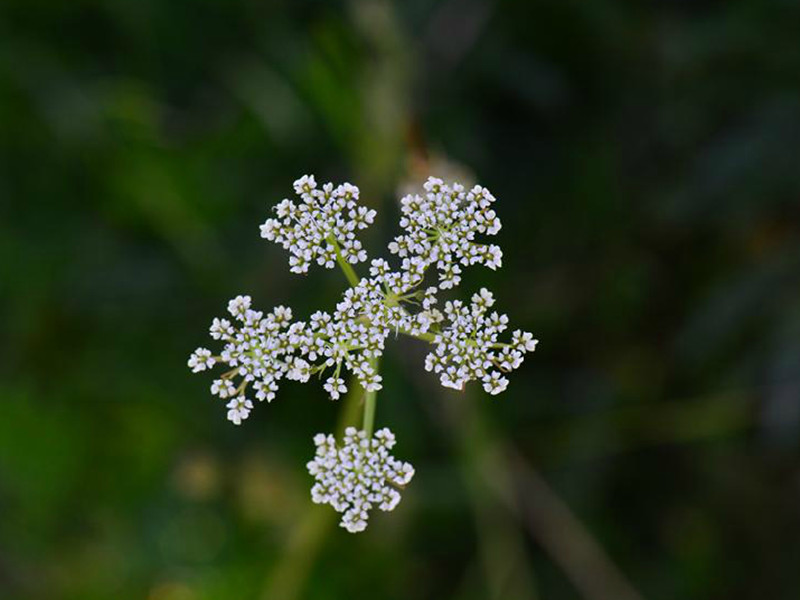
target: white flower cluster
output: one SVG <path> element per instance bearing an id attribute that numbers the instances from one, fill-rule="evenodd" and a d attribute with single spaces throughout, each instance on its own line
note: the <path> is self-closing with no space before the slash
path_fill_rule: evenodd
<path id="1" fill-rule="evenodd" d="M 530 333 L 515 330 L 510 343 L 497 342 L 498 335 L 507 329 L 508 316 L 496 312 L 486 313 L 494 304 L 494 295 L 483 287 L 479 293 L 473 295 L 469 307 L 460 301 L 448 301 L 445 305 L 444 314 L 448 323 L 434 338 L 435 350 L 426 356 L 425 369 L 439 373 L 442 386 L 460 389 L 470 380 L 480 379 L 486 392 L 496 396 L 507 388 L 508 380 L 502 375 L 517 368 L 522 364 L 525 353 L 534 351 L 537 343 Z"/>
<path id="2" fill-rule="evenodd" d="M 443 289 L 453 288 L 460 283 L 461 267 L 476 264 L 482 264 L 494 270 L 502 265 L 502 252 L 497 245 L 487 245 L 475 242 L 476 234 L 494 235 L 501 229 L 501 222 L 491 207 L 495 199 L 489 191 L 477 185 L 467 192 L 461 184 L 446 185 L 440 178 L 429 178 L 424 185 L 425 196 L 409 195 L 401 199 L 402 217 L 399 225 L 406 231 L 389 244 L 389 251 L 403 258 L 403 270 L 423 271 L 435 263 L 440 275 L 439 287 Z"/>
<path id="3" fill-rule="evenodd" d="M 508 327 L 508 316 L 491 311 L 495 297 L 484 288 L 466 304 L 458 300 L 446 301 L 440 311 L 438 294 L 459 284 L 463 267 L 479 263 L 492 269 L 501 267 L 502 253 L 498 246 L 477 242 L 476 235 L 495 235 L 502 227 L 492 207 L 494 196 L 478 185 L 467 191 L 459 184 L 448 185 L 433 177 L 424 184 L 424 196 L 410 195 L 402 199 L 401 233 L 389 245 L 389 251 L 402 259 L 397 270 L 381 257 L 370 261 L 369 275 L 359 279 L 350 265 L 366 261 L 368 256 L 354 234 L 374 222 L 375 211 L 358 205 L 359 189 L 349 184 L 317 186 L 314 176 L 305 176 L 293 183 L 300 202 L 284 200 L 275 207 L 276 215 L 261 226 L 262 237 L 280 244 L 290 252 L 290 271 L 306 274 L 312 261 L 330 269 L 338 263 L 351 283 L 332 312 L 317 311 L 305 321 L 294 321 L 291 309 L 280 305 L 267 314 L 253 309 L 250 296 L 237 296 L 228 303 L 230 318 L 213 319 L 209 335 L 224 345 L 218 355 L 201 346 L 189 357 L 188 366 L 196 373 L 223 364 L 228 368 L 211 385 L 211 393 L 226 401 L 228 419 L 237 425 L 248 418 L 254 404 L 246 395 L 249 387 L 257 400 L 273 400 L 283 379 L 308 382 L 312 375 L 325 376 L 323 387 L 333 401 L 348 392 L 344 371 L 350 371 L 368 393 L 381 389 L 382 379 L 375 369 L 389 335 L 405 334 L 433 344 L 424 367 L 438 374 L 443 386 L 461 389 L 470 380 L 479 380 L 490 395 L 504 391 L 509 383 L 504 375 L 519 367 L 526 353 L 534 350 L 537 342 L 530 333 L 514 330 L 509 343 L 497 339 Z M 401 498 L 398 489 L 410 482 L 415 469 L 389 455 L 396 438 L 387 428 L 372 435 L 349 427 L 340 447 L 332 435 L 316 435 L 316 457 L 306 466 L 316 482 L 312 490 L 313 502 L 329 504 L 342 514 L 341 525 L 352 533 L 365 530 L 370 509 L 393 510 Z M 375 396 L 370 394 L 372 410 L 366 429 L 372 430 Z M 435 277 L 428 272 L 435 266 Z"/>
<path id="4" fill-rule="evenodd" d="M 338 252 L 349 263 L 355 264 L 366 260 L 367 256 L 360 243 L 355 237 L 355 231 L 369 226 L 374 220 L 376 211 L 357 204 L 360 189 L 348 183 L 334 187 L 332 183 L 327 183 L 318 188 L 314 177 L 306 175 L 294 182 L 294 189 L 302 201 L 298 204 L 286 198 L 275 207 L 277 219 L 269 218 L 261 227 L 261 237 L 280 244 L 291 253 L 289 261 L 291 272 L 306 273 L 312 260 L 327 268 L 334 268 Z"/>
<path id="5" fill-rule="evenodd" d="M 225 363 L 231 369 L 212 382 L 211 393 L 223 399 L 233 398 L 229 404 L 228 418 L 237 425 L 247 418 L 253 405 L 243 395 L 248 386 L 253 386 L 256 399 L 271 401 L 278 390 L 278 383 L 284 378 L 306 383 L 312 374 L 321 372 L 330 367 L 335 373 L 327 379 L 324 388 L 335 401 L 347 390 L 339 371 L 344 366 L 356 375 L 364 388 L 369 391 L 381 389 L 381 377 L 374 370 L 367 359 L 381 355 L 388 328 L 367 327 L 355 313 L 352 304 L 345 304 L 332 315 L 324 312 L 315 312 L 308 322 L 300 321 L 292 322 L 292 310 L 281 305 L 265 316 L 262 312 L 251 309 L 251 297 L 240 295 L 229 302 L 228 309 L 236 324 L 227 319 L 214 319 L 210 328 L 211 337 L 226 343 L 219 356 L 212 356 L 210 351 L 199 347 L 190 357 L 188 363 L 195 373 L 210 368 L 217 363 Z M 352 294 L 347 298 L 358 298 Z"/>
<path id="6" fill-rule="evenodd" d="M 395 437 L 387 427 L 378 431 L 370 438 L 363 432 L 351 427 L 345 431 L 343 444 L 339 447 L 333 435 L 318 434 L 314 439 L 316 450 L 316 457 L 307 464 L 308 472 L 317 480 L 311 491 L 313 503 L 330 504 L 338 513 L 343 513 L 340 525 L 352 534 L 366 529 L 369 510 L 376 507 L 383 511 L 392 511 L 401 500 L 399 489 L 408 484 L 414 475 L 414 468 L 408 463 L 396 460 L 389 452 L 395 444 Z"/>
<path id="7" fill-rule="evenodd" d="M 382 378 L 371 365 L 383 354 L 385 342 L 390 334 L 402 333 L 434 343 L 435 349 L 426 357 L 426 370 L 438 372 L 442 385 L 459 389 L 469 380 L 481 380 L 486 391 L 494 395 L 504 390 L 509 382 L 503 375 L 520 366 L 525 353 L 535 349 L 536 342 L 530 333 L 515 331 L 509 344 L 497 340 L 507 326 L 507 316 L 486 312 L 494 303 L 493 295 L 483 288 L 468 307 L 458 301 L 447 301 L 443 312 L 437 308 L 439 290 L 459 283 L 460 265 L 479 263 L 494 268 L 500 265 L 500 248 L 475 243 L 476 233 L 495 234 L 501 225 L 491 206 L 495 197 L 479 185 L 466 192 L 460 184 L 449 186 L 432 177 L 425 184 L 425 196 L 405 196 L 401 224 L 407 232 L 391 242 L 389 250 L 403 257 L 401 269 L 395 271 L 385 259 L 372 259 L 368 275 L 347 290 L 332 313 L 317 311 L 306 321 L 292 321 L 292 309 L 280 306 L 267 314 L 252 309 L 250 296 L 238 296 L 229 302 L 228 310 L 233 319 L 214 319 L 210 329 L 211 337 L 226 344 L 218 356 L 202 346 L 192 354 L 187 365 L 196 373 L 222 363 L 230 368 L 211 384 L 211 393 L 228 401 L 228 419 L 237 424 L 248 417 L 253 403 L 244 395 L 249 386 L 258 400 L 272 401 L 283 378 L 306 383 L 314 375 L 329 371 L 322 387 L 334 401 L 347 392 L 343 369 L 354 374 L 365 391 L 380 390 Z M 294 271 L 305 272 L 312 259 L 325 266 L 334 266 L 339 251 L 352 264 L 367 258 L 353 232 L 372 223 L 375 213 L 356 204 L 359 189 L 347 183 L 334 188 L 330 182 L 318 188 L 313 177 L 304 176 L 293 184 L 303 201 L 299 206 L 286 199 L 277 206 L 278 220 L 270 219 L 261 227 L 263 236 L 282 244 L 292 252 L 290 263 Z M 439 285 L 423 286 L 427 268 L 435 263 L 440 274 Z"/>

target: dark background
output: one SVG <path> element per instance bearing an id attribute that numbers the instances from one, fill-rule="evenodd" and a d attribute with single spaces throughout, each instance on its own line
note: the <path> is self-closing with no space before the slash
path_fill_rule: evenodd
<path id="1" fill-rule="evenodd" d="M 270 599 L 798 599 L 800 591 L 800 8 L 794 1 L 596 2 L 566 0 L 323 1 L 183 0 L 3 0 L 0 10 L 0 593 L 3 599 Z M 484 184 L 497 196 L 505 267 L 497 273 L 474 267 L 461 285 L 463 297 L 485 284 L 497 294 L 499 309 L 542 341 L 500 397 L 489 397 L 474 385 L 465 394 L 445 393 L 423 369 L 423 344 L 401 339 L 387 353 L 377 421 L 398 434 L 397 456 L 415 464 L 418 472 L 395 513 L 374 515 L 367 531 L 355 537 L 336 527 L 334 512 L 309 502 L 311 435 L 334 429 L 339 407 L 317 386 L 286 383 L 272 405 L 259 405 L 242 428 L 233 427 L 209 392 L 210 375 L 191 375 L 185 361 L 232 296 L 246 292 L 262 310 L 285 302 L 300 316 L 332 307 L 345 285 L 339 272 L 313 269 L 308 277 L 289 275 L 284 250 L 260 240 L 257 227 L 303 173 L 356 184 L 380 216 L 364 240 L 374 257 L 396 231 L 398 193 L 430 173 Z"/>

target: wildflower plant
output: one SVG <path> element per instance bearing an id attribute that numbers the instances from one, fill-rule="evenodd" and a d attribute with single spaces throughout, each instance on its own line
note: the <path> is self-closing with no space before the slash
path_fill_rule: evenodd
<path id="1" fill-rule="evenodd" d="M 374 432 L 377 393 L 383 386 L 378 364 L 390 335 L 404 334 L 432 345 L 424 369 L 437 374 L 443 386 L 460 390 L 471 381 L 479 381 L 487 394 L 499 394 L 509 385 L 506 375 L 520 366 L 526 353 L 534 351 L 537 342 L 530 333 L 517 330 L 504 342 L 499 338 L 508 328 L 508 317 L 493 310 L 494 295 L 483 287 L 467 303 L 457 299 L 440 302 L 440 294 L 459 285 L 463 268 L 479 264 L 494 270 L 502 265 L 502 252 L 497 245 L 482 243 L 481 236 L 495 236 L 502 226 L 493 208 L 495 197 L 480 185 L 467 190 L 458 183 L 447 185 L 437 177 L 426 180 L 422 195 L 412 194 L 401 199 L 401 233 L 387 246 L 399 267 L 382 258 L 371 259 L 367 276 L 359 277 L 353 267 L 369 259 L 356 233 L 372 224 L 377 212 L 359 204 L 359 189 L 350 184 L 318 186 L 313 176 L 306 175 L 294 182 L 297 200 L 284 199 L 274 209 L 274 215 L 261 225 L 261 237 L 281 245 L 289 254 L 290 271 L 305 275 L 314 264 L 329 269 L 340 267 L 350 285 L 333 311 L 316 311 L 306 320 L 295 320 L 291 308 L 279 306 L 267 313 L 253 309 L 250 296 L 237 296 L 228 303 L 229 318 L 214 318 L 209 335 L 223 346 L 217 354 L 201 346 L 189 357 L 188 366 L 197 373 L 222 364 L 227 368 L 211 385 L 211 393 L 226 402 L 227 418 L 238 426 L 250 416 L 254 400 L 272 402 L 283 379 L 307 383 L 316 375 L 332 401 L 347 393 L 347 371 L 364 390 L 362 429 L 348 427 L 340 443 L 331 433 L 315 436 L 316 455 L 306 466 L 315 481 L 311 491 L 313 502 L 329 504 L 342 515 L 340 525 L 352 533 L 365 530 L 370 509 L 393 510 L 400 500 L 400 492 L 414 476 L 413 466 L 390 455 L 396 439 L 387 427 Z"/>

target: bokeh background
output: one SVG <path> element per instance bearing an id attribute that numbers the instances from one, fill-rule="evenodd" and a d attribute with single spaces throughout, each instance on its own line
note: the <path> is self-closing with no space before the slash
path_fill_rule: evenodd
<path id="1" fill-rule="evenodd" d="M 6 600 L 397 599 L 798 599 L 800 590 L 800 5 L 790 0 L 631 2 L 553 0 L 331 1 L 175 0 L 2 0 L 0 18 L 0 597 Z M 417 466 L 417 475 L 394 514 L 375 514 L 366 533 L 353 536 L 336 527 L 334 511 L 310 504 L 306 468 L 313 433 L 333 430 L 341 409 L 318 386 L 287 384 L 239 429 L 226 422 L 224 408 L 208 394 L 209 374 L 191 376 L 185 361 L 232 296 L 247 292 L 261 309 L 289 303 L 299 315 L 333 306 L 345 283 L 338 270 L 289 275 L 283 250 L 260 240 L 258 226 L 301 174 L 358 184 L 380 217 L 364 241 L 375 256 L 396 230 L 398 194 L 430 174 L 486 184 L 498 198 L 504 269 L 469 271 L 460 293 L 488 285 L 513 322 L 542 340 L 504 395 L 446 393 L 422 368 L 423 346 L 399 339 L 386 356 L 377 420 L 397 432 L 397 455 Z"/>

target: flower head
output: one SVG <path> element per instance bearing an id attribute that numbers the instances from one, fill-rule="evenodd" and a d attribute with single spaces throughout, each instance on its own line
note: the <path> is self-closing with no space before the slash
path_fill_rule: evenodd
<path id="1" fill-rule="evenodd" d="M 479 293 L 473 295 L 469 306 L 459 301 L 448 301 L 445 306 L 444 314 L 448 323 L 434 339 L 435 350 L 426 357 L 425 369 L 439 373 L 442 386 L 460 389 L 470 380 L 481 379 L 485 391 L 493 396 L 507 389 L 508 381 L 504 375 L 521 365 L 525 353 L 535 349 L 536 342 L 530 333 L 515 331 L 510 344 L 499 342 L 497 336 L 507 328 L 508 316 L 495 312 L 487 314 L 494 303 L 494 295 L 483 287 Z"/>
<path id="2" fill-rule="evenodd" d="M 409 195 L 402 199 L 402 233 L 389 246 L 390 252 L 399 256 L 401 265 L 393 266 L 382 257 L 371 260 L 368 274 L 346 290 L 332 312 L 317 311 L 306 320 L 295 320 L 291 308 L 279 306 L 267 314 L 253 308 L 250 296 L 239 295 L 228 302 L 229 318 L 214 318 L 208 333 L 224 346 L 217 356 L 205 348 L 197 348 L 187 363 L 195 373 L 221 364 L 229 368 L 211 385 L 211 393 L 227 401 L 253 394 L 258 401 L 273 401 L 283 378 L 304 383 L 317 374 L 327 395 L 335 401 L 348 391 L 346 372 L 350 372 L 368 393 L 382 388 L 382 378 L 372 365 L 383 353 L 390 335 L 404 334 L 431 342 L 433 347 L 425 362 L 426 369 L 437 373 L 443 386 L 461 389 L 470 380 L 479 380 L 487 393 L 498 394 L 508 387 L 507 374 L 521 365 L 525 354 L 535 349 L 536 341 L 529 332 L 515 331 L 509 343 L 498 337 L 508 328 L 508 316 L 490 311 L 495 302 L 493 294 L 483 287 L 468 304 L 455 300 L 439 303 L 440 291 L 458 285 L 462 268 L 477 263 L 493 268 L 500 266 L 500 248 L 478 242 L 478 235 L 496 235 L 501 225 L 492 207 L 495 200 L 489 191 L 477 185 L 468 191 L 458 183 L 450 185 L 431 177 L 424 185 L 423 195 Z M 276 216 L 263 223 L 261 235 L 289 249 L 291 270 L 304 273 L 312 261 L 329 268 L 341 257 L 354 264 L 367 258 L 354 234 L 374 221 L 374 211 L 358 205 L 359 189 L 349 184 L 318 186 L 313 176 L 304 176 L 293 183 L 300 202 L 284 200 L 275 207 Z M 253 403 L 229 408 L 229 417 L 235 424 L 246 418 Z M 433 265 L 438 273 L 438 282 L 428 282 Z"/>
<path id="3" fill-rule="evenodd" d="M 351 265 L 367 261 L 367 255 L 355 233 L 373 223 L 376 212 L 359 204 L 359 189 L 349 184 L 318 186 L 314 177 L 307 174 L 293 183 L 298 200 L 283 199 L 274 209 L 275 214 L 261 225 L 261 236 L 288 249 L 290 271 L 305 274 L 313 262 L 330 269 L 338 263 L 350 284 L 331 311 L 315 311 L 307 320 L 295 320 L 291 308 L 279 306 L 267 313 L 254 309 L 250 296 L 240 295 L 228 301 L 228 318 L 213 318 L 208 334 L 223 347 L 217 355 L 202 346 L 191 354 L 187 365 L 196 373 L 224 364 L 226 370 L 211 383 L 211 392 L 226 402 L 228 420 L 237 425 L 248 419 L 254 403 L 246 395 L 272 402 L 283 379 L 305 383 L 314 377 L 333 401 L 348 393 L 347 372 L 364 388 L 364 431 L 348 427 L 340 444 L 333 435 L 318 434 L 314 439 L 316 454 L 306 467 L 315 480 L 311 493 L 313 502 L 329 504 L 342 515 L 340 525 L 352 533 L 365 530 L 371 509 L 392 511 L 401 500 L 400 490 L 413 479 L 414 467 L 391 456 L 395 437 L 386 427 L 371 435 L 375 414 L 375 397 L 384 382 L 377 369 L 387 338 L 403 334 L 432 344 L 432 350 L 426 357 L 425 368 L 438 374 L 442 386 L 460 389 L 469 381 L 478 380 L 488 394 L 500 394 L 509 384 L 506 375 L 522 364 L 525 354 L 535 350 L 537 342 L 530 333 L 516 329 L 508 342 L 499 338 L 508 327 L 508 316 L 491 310 L 495 302 L 493 294 L 483 287 L 466 303 L 459 300 L 440 301 L 439 294 L 460 284 L 463 269 L 476 264 L 496 270 L 503 263 L 500 247 L 480 241 L 479 236 L 495 236 L 502 226 L 492 207 L 496 199 L 481 185 L 467 190 L 460 184 L 429 177 L 421 195 L 411 194 L 401 200 L 403 232 L 388 245 L 389 252 L 398 258 L 394 266 L 381 257 L 370 261 L 367 275 L 360 278 Z"/>
<path id="4" fill-rule="evenodd" d="M 501 229 L 501 222 L 492 208 L 495 198 L 489 191 L 478 185 L 468 191 L 460 184 L 447 185 L 441 179 L 430 177 L 424 185 L 424 195 L 409 195 L 401 199 L 402 218 L 399 225 L 406 231 L 395 238 L 389 246 L 390 252 L 404 258 L 404 270 L 424 271 L 428 266 L 436 265 L 440 276 L 439 288 L 448 289 L 460 284 L 461 267 L 480 263 L 494 270 L 502 265 L 502 252 L 498 246 L 479 243 L 475 239 L 478 234 L 493 236 Z"/>
<path id="5" fill-rule="evenodd" d="M 275 207 L 276 217 L 267 219 L 261 226 L 261 237 L 279 243 L 290 252 L 289 262 L 291 272 L 306 273 L 311 263 L 315 261 L 326 268 L 334 268 L 338 251 L 344 259 L 353 264 L 365 261 L 367 256 L 360 243 L 355 237 L 355 231 L 368 227 L 374 220 L 376 212 L 358 204 L 359 188 L 348 183 L 335 187 L 331 182 L 318 187 L 314 177 L 306 175 L 294 182 L 294 188 L 301 201 L 297 203 L 286 198 Z"/>
<path id="6" fill-rule="evenodd" d="M 333 435 L 319 434 L 313 439 L 317 449 L 315 458 L 307 464 L 308 472 L 317 480 L 311 491 L 313 503 L 329 504 L 342 515 L 340 526 L 352 533 L 360 532 L 366 528 L 370 509 L 377 508 L 384 511 L 392 511 L 401 500 L 400 489 L 409 483 L 414 474 L 414 468 L 408 463 L 396 460 L 389 452 L 395 444 L 395 437 L 389 429 L 384 428 L 376 432 L 371 438 L 363 431 L 350 427 L 345 432 L 342 446 L 338 445 Z"/>

